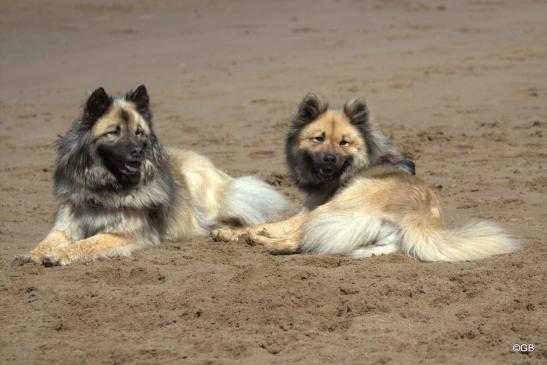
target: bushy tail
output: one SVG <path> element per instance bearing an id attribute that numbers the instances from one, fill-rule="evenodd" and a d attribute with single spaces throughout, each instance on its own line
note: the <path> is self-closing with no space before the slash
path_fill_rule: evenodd
<path id="1" fill-rule="evenodd" d="M 231 180 L 228 184 L 224 198 L 221 204 L 221 214 L 224 219 L 236 219 L 242 224 L 246 226 L 276 221 L 282 219 L 284 210 L 288 209 L 290 205 L 288 199 L 278 192 L 269 184 L 261 180 L 251 176 L 246 176 Z"/>
<path id="2" fill-rule="evenodd" d="M 513 252 L 519 248 L 518 243 L 513 240 L 497 225 L 489 222 L 480 222 L 469 224 L 461 228 L 452 230 L 437 230 L 430 228 L 423 228 L 415 224 L 402 227 L 376 216 L 367 216 L 338 212 L 322 213 L 304 225 L 304 235 L 300 245 L 300 251 L 307 253 L 337 255 L 350 255 L 354 257 L 366 257 L 372 254 L 382 254 L 392 252 L 401 251 L 414 258 L 424 261 L 459 261 L 481 259 L 489 256 Z"/>
<path id="3" fill-rule="evenodd" d="M 401 250 L 412 257 L 425 261 L 458 261 L 482 259 L 494 255 L 508 253 L 515 251 L 519 248 L 519 244 L 508 236 L 501 227 L 493 223 L 482 221 L 471 223 L 457 229 L 447 230 L 425 230 L 418 227 L 409 227 L 402 230 Z"/>

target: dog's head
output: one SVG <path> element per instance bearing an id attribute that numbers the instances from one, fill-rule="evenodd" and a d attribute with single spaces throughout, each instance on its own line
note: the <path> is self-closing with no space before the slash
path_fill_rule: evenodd
<path id="1" fill-rule="evenodd" d="M 151 179 L 158 167 L 165 165 L 165 157 L 153 130 L 148 94 L 145 86 L 141 85 L 133 91 L 128 92 L 125 96 L 117 98 L 110 97 L 103 88 L 96 89 L 86 101 L 81 119 L 74 124 L 67 134 L 59 140 L 59 153 L 55 178 L 58 192 L 67 190 L 66 186 L 82 186 L 87 189 L 96 190 L 121 190 Z"/>
<path id="2" fill-rule="evenodd" d="M 82 126 L 89 129 L 90 137 L 90 147 L 102 161 L 110 172 L 118 176 L 136 177 L 141 174 L 141 170 L 145 157 L 148 153 L 150 134 L 152 133 L 151 126 L 149 103 L 149 97 L 145 86 L 141 85 L 135 90 L 126 94 L 125 98 L 113 99 L 107 95 L 103 88 L 99 88 L 92 93 L 86 103 L 82 122 Z"/>
<path id="3" fill-rule="evenodd" d="M 314 94 L 308 94 L 303 99 L 291 124 L 286 142 L 286 154 L 291 175 L 296 184 L 303 189 L 316 189 L 322 185 L 339 185 L 355 169 L 370 165 L 368 141 L 373 139 L 369 132 L 369 112 L 364 99 L 354 99 L 347 101 L 341 111 L 332 110 L 328 109 L 328 103 Z"/>

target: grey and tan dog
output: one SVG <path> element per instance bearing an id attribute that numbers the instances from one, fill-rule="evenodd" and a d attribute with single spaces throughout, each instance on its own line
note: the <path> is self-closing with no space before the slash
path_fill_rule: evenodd
<path id="1" fill-rule="evenodd" d="M 286 153 L 290 175 L 297 186 L 307 194 L 304 208 L 301 213 L 285 221 L 237 229 L 217 229 L 212 232 L 213 239 L 222 241 L 235 240 L 246 235 L 248 242 L 264 245 L 273 253 L 284 254 L 300 252 L 318 254 L 347 255 L 357 258 L 399 252 L 424 261 L 450 261 L 471 260 L 514 251 L 519 247 L 498 225 L 487 222 L 475 222 L 458 229 L 449 229 L 445 226 L 439 201 L 434 191 L 408 170 L 408 164 L 399 164 L 400 155 L 370 120 L 368 107 L 363 99 L 349 100 L 341 111 L 328 109 L 327 103 L 311 93 L 301 103 L 289 130 L 286 142 Z"/>
<path id="2" fill-rule="evenodd" d="M 55 194 L 61 201 L 52 229 L 43 241 L 28 254 L 17 256 L 17 261 L 59 265 L 90 261 L 102 257 L 129 255 L 133 250 L 183 238 L 207 234 L 211 228 L 227 224 L 250 225 L 268 222 L 281 218 L 280 212 L 287 207 L 288 201 L 268 184 L 253 177 L 233 178 L 218 169 L 205 157 L 190 151 L 163 148 L 154 132 L 147 89 L 143 85 L 119 98 L 112 98 L 101 88 L 94 91 L 86 102 L 83 115 L 59 141 L 54 183 Z"/>

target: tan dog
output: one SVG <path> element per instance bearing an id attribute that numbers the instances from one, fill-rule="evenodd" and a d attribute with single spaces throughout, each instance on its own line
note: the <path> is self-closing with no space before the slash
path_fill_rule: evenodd
<path id="1" fill-rule="evenodd" d="M 226 241 L 246 237 L 248 242 L 264 245 L 273 253 L 284 254 L 300 252 L 317 254 L 348 255 L 357 258 L 400 252 L 424 261 L 454 261 L 480 259 L 493 255 L 512 252 L 518 248 L 517 243 L 512 240 L 496 224 L 485 222 L 472 223 L 458 229 L 446 229 L 440 205 L 435 193 L 422 181 L 396 163 L 397 153 L 370 123 L 367 107 L 363 99 L 348 101 L 342 111 L 327 110 L 324 102 L 312 95 L 304 98 L 289 134 L 287 150 L 290 171 L 295 183 L 309 193 L 304 211 L 288 220 L 238 229 L 220 229 L 212 232 L 213 239 Z M 297 168 L 291 165 L 296 160 L 293 156 L 302 156 Z M 303 184 L 302 181 L 315 181 L 315 184 Z"/>
<path id="2" fill-rule="evenodd" d="M 143 85 L 123 97 L 112 99 L 102 88 L 96 89 L 88 99 L 82 116 L 60 140 L 55 176 L 55 194 L 61 201 L 53 227 L 44 240 L 32 252 L 15 258 L 20 262 L 42 263 L 48 266 L 90 261 L 97 258 L 131 254 L 133 250 L 183 238 L 207 234 L 211 228 L 226 224 L 250 225 L 280 219 L 280 212 L 289 203 L 268 184 L 253 177 L 233 178 L 218 169 L 206 158 L 194 152 L 174 149 L 164 150 L 154 132 L 147 91 Z"/>

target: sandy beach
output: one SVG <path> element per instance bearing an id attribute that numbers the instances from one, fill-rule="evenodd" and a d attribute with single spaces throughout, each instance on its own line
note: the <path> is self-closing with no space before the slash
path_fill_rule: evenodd
<path id="1" fill-rule="evenodd" d="M 538 0 L 390 1 L 197 1 L 138 0 L 130 1 L 0 1 L 0 364 L 19 364 L 543 364 L 547 361 L 547 240 L 547 2 Z M 99 85 L 115 95 L 145 83 L 151 96 L 156 131 L 163 144 L 201 152 L 233 176 L 256 175 L 275 185 L 298 206 L 304 197 L 289 181 L 284 161 L 284 135 L 298 103 L 308 91 L 326 96 L 337 109 L 349 98 L 363 95 L 382 130 L 404 154 L 415 161 L 418 175 L 439 193 L 449 223 L 455 225 L 477 218 L 500 222 L 522 245 L 521 251 L 474 262 L 450 263 L 422 263 L 400 254 L 362 259 L 302 255 L 272 256 L 262 248 L 241 243 L 217 243 L 205 236 L 136 252 L 130 257 L 56 268 L 10 264 L 15 255 L 32 249 L 50 228 L 57 203 L 52 193 L 52 168 L 56 157 L 55 141 L 79 115 L 87 95 Z M 534 351 L 513 352 L 513 344 L 534 344 Z"/>

